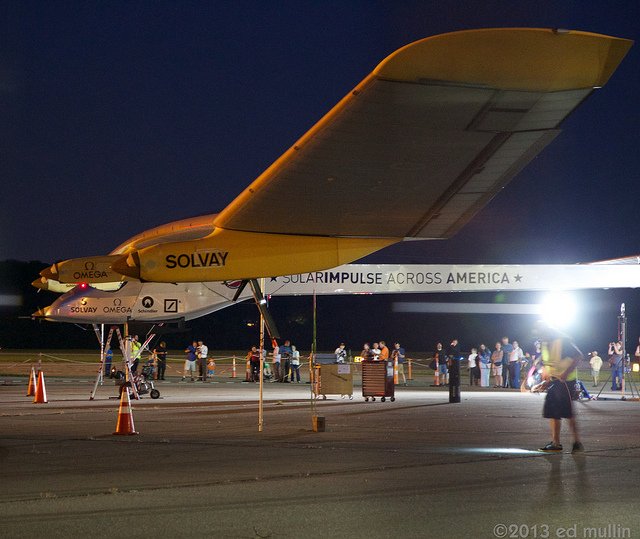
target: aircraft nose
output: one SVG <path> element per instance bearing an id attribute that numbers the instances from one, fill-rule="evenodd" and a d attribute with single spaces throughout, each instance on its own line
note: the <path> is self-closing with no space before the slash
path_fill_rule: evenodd
<path id="1" fill-rule="evenodd" d="M 34 312 L 31 316 L 35 319 L 47 319 L 49 316 L 50 311 L 50 307 L 43 307 L 45 308 L 40 308 Z"/>
<path id="2" fill-rule="evenodd" d="M 44 277 L 35 280 L 31 283 L 33 287 L 44 290 L 48 290 L 49 289 L 48 284 L 48 279 Z"/>
<path id="3" fill-rule="evenodd" d="M 140 279 L 140 266 L 138 252 L 133 252 L 118 259 L 111 264 L 111 268 L 113 271 L 125 276 L 135 279 Z"/>
<path id="4" fill-rule="evenodd" d="M 40 275 L 46 279 L 56 279 L 57 277 L 57 268 L 55 264 L 43 269 L 40 273 Z"/>

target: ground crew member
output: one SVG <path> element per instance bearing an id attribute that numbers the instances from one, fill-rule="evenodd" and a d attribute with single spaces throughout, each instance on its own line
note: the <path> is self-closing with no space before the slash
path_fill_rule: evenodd
<path id="1" fill-rule="evenodd" d="M 569 420 L 570 428 L 574 439 L 572 453 L 585 450 L 578 436 L 576 421 L 573 411 L 572 401 L 575 395 L 576 367 L 583 355 L 573 342 L 568 337 L 549 329 L 547 337 L 542 343 L 543 376 L 544 382 L 531 390 L 538 391 L 546 388 L 547 392 L 543 409 L 543 417 L 550 419 L 550 425 L 552 437 L 552 441 L 540 448 L 541 451 L 550 452 L 558 452 L 563 450 L 560 440 L 561 421 L 564 417 Z"/>
<path id="2" fill-rule="evenodd" d="M 141 344 L 138 339 L 138 335 L 135 335 L 132 337 L 130 351 L 131 349 L 131 359 L 133 360 L 132 369 L 132 373 L 136 373 L 138 367 L 140 356 L 140 352 Z"/>

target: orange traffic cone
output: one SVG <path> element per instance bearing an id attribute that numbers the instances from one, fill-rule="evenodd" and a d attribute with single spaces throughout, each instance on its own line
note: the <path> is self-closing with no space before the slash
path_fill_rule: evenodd
<path id="1" fill-rule="evenodd" d="M 36 389 L 34 398 L 33 403 L 48 403 L 45 384 L 44 375 L 42 371 L 39 371 L 38 376 Z"/>
<path id="2" fill-rule="evenodd" d="M 35 392 L 37 383 L 36 378 L 35 371 L 34 367 L 31 367 L 31 372 L 30 372 L 28 388 L 26 396 L 35 396 Z"/>
<path id="3" fill-rule="evenodd" d="M 138 434 L 135 430 L 129 394 L 128 388 L 124 387 L 121 393 L 121 398 L 117 422 L 116 431 L 112 434 L 117 435 L 134 435 Z"/>

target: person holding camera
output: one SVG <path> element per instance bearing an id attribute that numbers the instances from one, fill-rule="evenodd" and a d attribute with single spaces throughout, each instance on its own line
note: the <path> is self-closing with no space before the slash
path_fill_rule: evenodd
<path id="1" fill-rule="evenodd" d="M 610 342 L 608 348 L 609 360 L 609 364 L 611 368 L 611 377 L 612 383 L 611 390 L 614 391 L 622 390 L 623 368 L 623 350 L 622 341 L 618 341 L 616 342 Z"/>

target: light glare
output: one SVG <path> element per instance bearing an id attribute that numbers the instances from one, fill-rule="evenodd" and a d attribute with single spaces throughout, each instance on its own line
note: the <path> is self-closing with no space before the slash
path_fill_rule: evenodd
<path id="1" fill-rule="evenodd" d="M 577 313 L 577 305 L 574 297 L 570 294 L 566 292 L 554 292 L 547 295 L 540 304 L 540 313 L 546 323 L 550 326 L 556 328 L 564 328 L 570 326 L 574 320 Z"/>

